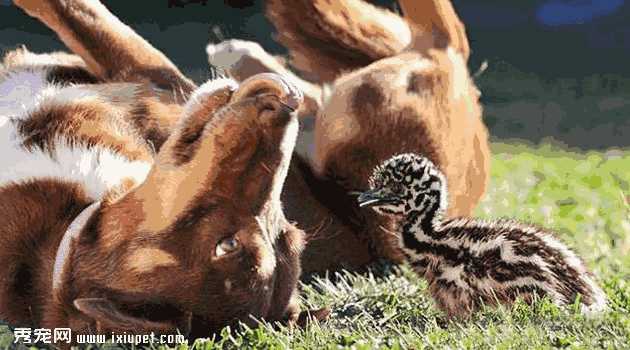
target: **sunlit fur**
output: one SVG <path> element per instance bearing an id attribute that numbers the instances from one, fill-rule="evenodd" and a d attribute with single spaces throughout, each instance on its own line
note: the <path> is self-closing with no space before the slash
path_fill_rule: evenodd
<path id="1" fill-rule="evenodd" d="M 427 158 L 413 154 L 401 154 L 391 158 L 375 169 L 370 184 L 372 196 L 390 199 L 372 206 L 379 213 L 400 218 L 399 241 L 407 259 L 416 272 L 424 276 L 428 281 L 430 290 L 438 305 L 451 317 L 466 316 L 484 304 L 511 303 L 519 297 L 530 303 L 536 295 L 541 297 L 547 295 L 557 305 L 573 304 L 578 296 L 584 313 L 599 311 L 606 309 L 606 297 L 580 259 L 565 245 L 554 237 L 551 232 L 540 228 L 510 220 L 484 221 L 472 218 L 442 219 L 447 203 L 447 193 L 446 182 L 440 170 Z"/>
<path id="2" fill-rule="evenodd" d="M 242 322 L 251 326 L 261 320 L 301 323 L 297 290 L 304 239 L 302 231 L 285 219 L 280 197 L 299 127 L 294 111 L 300 107 L 301 94 L 279 75 L 258 75 L 240 83 L 230 79 L 215 79 L 197 87 L 162 54 L 116 18 L 103 4 L 93 0 L 49 1 L 16 0 L 12 3 L 51 28 L 75 55 L 61 53 L 37 54 L 20 47 L 0 58 L 0 267 L 0 319 L 12 325 L 71 329 L 73 334 L 121 332 L 184 334 L 190 339 L 205 337 L 222 328 Z M 327 316 L 325 310 L 314 315 L 320 319 Z"/>
<path id="3" fill-rule="evenodd" d="M 211 65 L 225 70 L 239 81 L 257 73 L 271 71 L 290 78 L 304 91 L 305 104 L 297 113 L 304 117 L 305 132 L 299 136 L 297 148 L 301 157 L 294 157 L 283 193 L 283 203 L 287 217 L 305 229 L 308 241 L 302 260 L 304 272 L 321 272 L 334 269 L 358 269 L 380 258 L 400 262 L 405 260 L 395 238 L 386 232 L 394 227 L 394 220 L 386 216 L 365 215 L 354 206 L 353 192 L 365 187 L 374 167 L 394 154 L 412 152 L 427 155 L 441 167 L 448 179 L 450 190 L 448 216 L 470 215 L 484 193 L 488 179 L 490 154 L 487 131 L 481 116 L 480 93 L 468 71 L 469 46 L 465 28 L 449 0 L 398 0 L 399 11 L 393 12 L 361 0 L 269 0 L 264 2 L 266 14 L 278 34 L 277 39 L 288 51 L 280 60 L 254 42 L 234 40 L 208 45 L 207 52 Z"/>

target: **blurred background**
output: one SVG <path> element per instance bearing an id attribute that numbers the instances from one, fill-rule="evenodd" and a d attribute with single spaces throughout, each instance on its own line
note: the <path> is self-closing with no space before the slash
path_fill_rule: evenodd
<path id="1" fill-rule="evenodd" d="M 475 79 L 483 92 L 484 117 L 494 140 L 522 139 L 532 142 L 549 141 L 584 149 L 601 149 L 630 146 L 630 108 L 630 5 L 623 0 L 539 0 L 517 1 L 493 0 L 453 0 L 456 9 L 466 25 L 473 51 L 469 68 L 473 74 L 487 61 L 487 69 Z M 273 28 L 262 13 L 263 0 L 213 0 L 207 1 L 165 0 L 139 1 L 105 0 L 105 4 L 119 17 L 166 54 L 188 75 L 199 82 L 210 76 L 205 49 L 206 44 L 232 38 L 255 40 L 271 53 L 282 54 L 283 50 L 273 39 Z M 39 52 L 64 48 L 51 31 L 13 6 L 10 0 L 0 0 L 0 50 L 4 51 L 25 43 L 31 51 Z M 397 11 L 395 0 L 380 0 L 371 2 Z"/>

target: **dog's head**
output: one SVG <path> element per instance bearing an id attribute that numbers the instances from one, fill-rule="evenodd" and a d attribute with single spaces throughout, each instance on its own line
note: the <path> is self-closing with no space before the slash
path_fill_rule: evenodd
<path id="1" fill-rule="evenodd" d="M 144 183 L 120 190 L 120 195 L 110 194 L 73 243 L 67 265 L 64 269 L 59 294 L 59 305 L 65 305 L 66 323 L 79 330 L 142 332 L 146 331 L 185 332 L 192 330 L 194 336 L 207 336 L 214 330 L 237 321 L 250 322 L 262 318 L 276 320 L 285 317 L 299 277 L 299 258 L 303 245 L 303 233 L 285 220 L 280 203 L 280 195 L 294 145 L 298 127 L 294 112 L 301 100 L 301 95 L 277 76 L 267 74 L 253 77 L 239 86 L 227 79 L 213 81 L 200 86 L 185 107 L 185 115 L 157 155 L 155 163 Z"/>

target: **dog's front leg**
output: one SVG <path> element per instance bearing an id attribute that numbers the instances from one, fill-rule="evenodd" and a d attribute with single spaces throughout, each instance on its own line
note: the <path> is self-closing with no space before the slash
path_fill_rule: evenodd
<path id="1" fill-rule="evenodd" d="M 105 80 L 114 81 L 148 81 L 164 89 L 172 91 L 179 97 L 186 98 L 195 88 L 194 83 L 183 75 L 170 60 L 122 22 L 97 0 L 15 0 L 14 3 L 30 15 L 40 20 L 57 34 L 67 47 L 83 59 L 92 73 Z"/>

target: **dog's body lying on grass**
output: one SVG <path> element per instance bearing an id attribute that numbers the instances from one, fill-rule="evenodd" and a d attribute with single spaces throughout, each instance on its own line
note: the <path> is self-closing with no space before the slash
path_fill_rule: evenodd
<path id="1" fill-rule="evenodd" d="M 481 118 L 480 94 L 469 75 L 467 64 L 469 49 L 464 27 L 448 0 L 399 0 L 404 17 L 357 0 L 301 0 L 293 1 L 271 0 L 266 3 L 268 16 L 277 29 L 279 41 L 289 49 L 290 63 L 310 80 L 301 80 L 255 43 L 233 40 L 208 47 L 209 63 L 224 68 L 239 80 L 263 71 L 271 71 L 292 77 L 305 93 L 305 104 L 300 115 L 315 114 L 314 143 L 306 148 L 312 150 L 310 161 L 294 157 L 283 195 L 286 216 L 306 231 L 308 244 L 304 253 L 302 266 L 305 271 L 321 271 L 328 268 L 358 268 L 379 258 L 402 262 L 402 254 L 390 234 L 395 223 L 388 219 L 376 217 L 357 208 L 354 192 L 365 188 L 373 168 L 396 153 L 406 152 L 425 154 L 443 169 L 451 189 L 448 216 L 469 216 L 483 194 L 488 180 L 490 155 L 487 132 Z"/>
<path id="2" fill-rule="evenodd" d="M 182 332 L 201 337 L 238 320 L 249 323 L 255 319 L 294 320 L 298 318 L 295 290 L 300 271 L 299 256 L 303 246 L 303 233 L 285 220 L 279 199 L 297 134 L 297 120 L 293 112 L 300 104 L 302 95 L 276 75 L 257 76 L 239 86 L 231 79 L 214 80 L 197 88 L 161 55 L 95 1 L 16 1 L 17 5 L 46 22 L 78 56 L 63 54 L 36 55 L 20 48 L 4 58 L 0 80 L 0 150 L 0 266 L 0 318 L 12 324 L 50 328 L 70 326 L 75 332 L 141 331 Z"/>
<path id="3" fill-rule="evenodd" d="M 286 107 L 294 93 L 283 84 L 266 78 L 234 91 L 233 81 L 212 82 L 198 88 L 161 54 L 114 17 L 98 2 L 87 0 L 19 0 L 14 3 L 53 29 L 75 54 L 34 55 L 20 49 L 5 57 L 2 79 L 2 152 L 10 151 L 0 182 L 0 264 L 6 268 L 0 273 L 0 318 L 17 325 L 34 325 L 48 328 L 69 326 L 79 332 L 126 330 L 191 331 L 193 336 L 203 336 L 234 321 L 297 319 L 299 314 L 294 298 L 303 244 L 303 232 L 287 222 L 280 207 L 280 194 L 295 139 L 295 123 Z M 292 162 L 283 196 L 284 208 L 312 237 L 324 230 L 323 239 L 312 239 L 303 264 L 311 271 L 343 266 L 359 267 L 379 257 L 398 258 L 379 226 L 387 223 L 365 221 L 346 192 L 364 187 L 373 165 L 394 153 L 409 151 L 426 153 L 442 166 L 452 182 L 454 214 L 469 213 L 483 192 L 487 178 L 487 135 L 479 116 L 478 95 L 465 66 L 468 50 L 462 27 L 447 1 L 434 0 L 417 9 L 403 2 L 419 30 L 413 30 L 397 15 L 366 17 L 364 11 L 380 11 L 359 1 L 270 2 L 268 10 L 275 24 L 294 40 L 316 44 L 311 48 L 284 40 L 294 54 L 303 49 L 303 63 L 321 73 L 323 83 L 347 69 L 367 67 L 339 78 L 328 101 L 309 95 L 301 112 L 314 106 L 320 111 L 316 125 L 315 164 Z M 326 32 L 300 31 L 296 23 L 309 24 L 308 19 L 332 25 Z M 388 18 L 399 21 L 409 31 L 406 39 L 386 31 Z M 280 15 L 295 6 L 294 21 L 281 22 Z M 328 4 L 340 7 L 342 21 L 330 15 Z M 380 33 L 380 46 L 365 45 L 372 40 L 370 30 Z M 370 242 L 361 241 L 357 231 L 369 231 Z M 327 60 L 318 62 L 318 49 L 326 53 Z M 353 17 L 368 21 L 363 30 Z"/>

